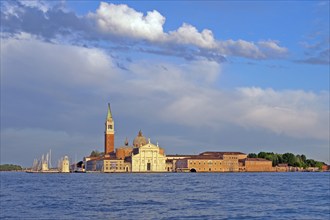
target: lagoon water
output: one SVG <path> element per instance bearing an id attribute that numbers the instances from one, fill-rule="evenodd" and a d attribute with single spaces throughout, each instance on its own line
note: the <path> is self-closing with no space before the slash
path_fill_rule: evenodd
<path id="1" fill-rule="evenodd" d="M 1 172 L 1 206 L 0 219 L 326 219 L 330 219 L 330 173 L 189 173 L 126 174 L 77 173 L 67 174 L 32 174 L 20 172 Z"/>

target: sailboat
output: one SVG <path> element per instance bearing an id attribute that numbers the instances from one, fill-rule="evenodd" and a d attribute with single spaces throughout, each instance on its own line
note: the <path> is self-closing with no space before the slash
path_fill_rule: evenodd
<path id="1" fill-rule="evenodd" d="M 47 156 L 42 155 L 41 160 L 35 159 L 32 166 L 30 170 L 26 171 L 28 173 L 58 173 L 59 171 L 51 168 L 51 150 L 50 152 L 45 155 Z"/>

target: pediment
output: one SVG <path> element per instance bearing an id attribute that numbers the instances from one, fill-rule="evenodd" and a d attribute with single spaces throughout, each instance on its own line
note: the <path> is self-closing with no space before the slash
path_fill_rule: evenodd
<path id="1" fill-rule="evenodd" d="M 144 145 L 139 148 L 140 150 L 145 149 L 158 149 L 160 148 L 155 145 L 151 143 L 147 143 L 149 144 Z"/>

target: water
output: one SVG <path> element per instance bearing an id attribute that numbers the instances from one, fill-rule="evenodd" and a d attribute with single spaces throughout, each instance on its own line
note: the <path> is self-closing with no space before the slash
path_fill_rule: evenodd
<path id="1" fill-rule="evenodd" d="M 173 173 L 139 174 L 35 174 L 8 172 L 1 172 L 1 208 L 0 219 L 152 219 L 309 219 L 330 219 L 330 173 L 209 173 L 205 174 L 197 173 Z"/>

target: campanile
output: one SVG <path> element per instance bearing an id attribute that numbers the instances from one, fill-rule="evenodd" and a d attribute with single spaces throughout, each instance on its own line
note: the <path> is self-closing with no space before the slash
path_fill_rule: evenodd
<path id="1" fill-rule="evenodd" d="M 104 153 L 107 154 L 114 152 L 114 123 L 111 112 L 110 103 L 108 103 L 108 108 L 106 120 L 105 125 L 105 144 Z"/>

